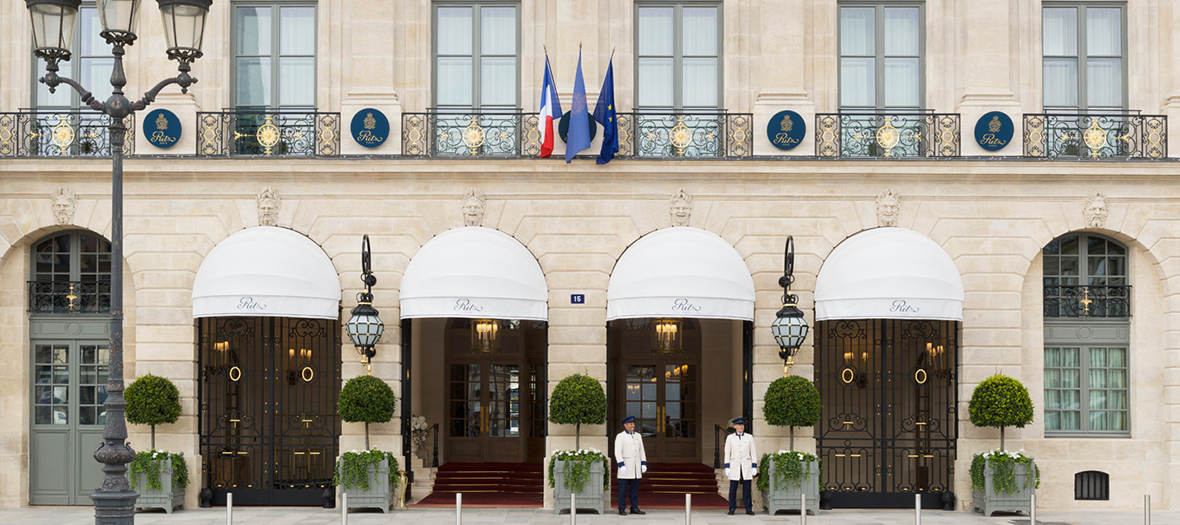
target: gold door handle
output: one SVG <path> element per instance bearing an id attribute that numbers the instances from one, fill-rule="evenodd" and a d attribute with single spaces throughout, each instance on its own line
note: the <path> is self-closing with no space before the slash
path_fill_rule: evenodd
<path id="1" fill-rule="evenodd" d="M 481 430 L 484 435 L 489 435 L 488 422 L 488 410 L 485 405 L 481 410 Z"/>

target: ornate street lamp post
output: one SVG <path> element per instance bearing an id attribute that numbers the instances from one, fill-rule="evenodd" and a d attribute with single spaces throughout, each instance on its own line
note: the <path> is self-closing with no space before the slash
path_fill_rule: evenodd
<path id="1" fill-rule="evenodd" d="M 783 287 L 782 308 L 777 312 L 777 316 L 771 327 L 772 334 L 780 347 L 779 355 L 784 361 L 784 376 L 793 364 L 793 359 L 806 337 L 809 328 L 802 313 L 797 307 L 798 297 L 790 293 L 789 289 L 794 280 L 793 272 L 794 260 L 794 248 L 793 237 L 788 237 L 785 250 L 784 274 L 779 280 L 779 285 Z"/>
<path id="2" fill-rule="evenodd" d="M 141 0 L 96 0 L 103 29 L 100 34 L 112 48 L 114 64 L 110 81 L 114 93 L 104 102 L 96 100 L 90 92 L 73 79 L 58 76 L 59 61 L 68 61 L 80 0 L 26 0 L 33 27 L 34 54 L 46 61 L 46 75 L 40 79 L 53 93 L 60 84 L 66 84 L 81 94 L 81 101 L 92 109 L 110 116 L 109 131 L 113 162 L 112 173 L 111 287 L 110 356 L 103 443 L 93 456 L 103 465 L 104 480 L 92 495 L 97 525 L 134 524 L 134 505 L 138 494 L 131 490 L 126 476 L 127 464 L 134 459 L 135 453 L 126 443 L 127 432 L 124 412 L 125 406 L 123 377 L 122 216 L 122 160 L 127 128 L 125 119 L 150 104 L 164 87 L 177 83 L 184 93 L 197 79 L 189 75 L 191 63 L 202 56 L 201 48 L 205 23 L 212 0 L 157 0 L 164 22 L 169 58 L 179 62 L 180 75 L 159 82 L 138 101 L 132 102 L 123 93 L 126 80 L 122 62 L 126 47 L 132 45 L 137 37 L 134 30 Z"/>
<path id="3" fill-rule="evenodd" d="M 362 357 L 361 362 L 366 365 L 367 370 L 371 375 L 371 359 L 376 355 L 375 346 L 383 333 L 384 326 L 378 315 L 378 311 L 372 306 L 373 298 L 371 288 L 378 281 L 371 271 L 371 256 L 369 239 L 366 234 L 363 238 L 361 255 L 362 265 L 362 281 L 366 287 L 366 291 L 358 293 L 358 304 L 351 312 L 351 317 L 347 323 L 346 328 L 349 337 Z"/>

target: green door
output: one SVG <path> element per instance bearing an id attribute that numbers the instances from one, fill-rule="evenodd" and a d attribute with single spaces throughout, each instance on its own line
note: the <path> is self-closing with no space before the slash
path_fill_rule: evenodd
<path id="1" fill-rule="evenodd" d="M 109 360 L 109 343 L 105 341 L 33 341 L 31 389 L 32 414 L 30 448 L 30 503 L 34 505 L 91 505 L 90 495 L 104 478 L 101 468 L 93 456 L 102 439 L 105 411 L 103 404 L 106 398 L 107 367 Z"/>

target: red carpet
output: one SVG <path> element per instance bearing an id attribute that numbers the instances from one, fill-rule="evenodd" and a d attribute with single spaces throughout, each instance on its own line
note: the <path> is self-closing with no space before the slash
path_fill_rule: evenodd
<path id="1" fill-rule="evenodd" d="M 697 463 L 671 464 L 661 464 L 649 463 L 648 468 L 640 484 L 639 495 L 640 508 L 684 508 L 685 500 L 684 494 L 692 493 L 692 505 L 694 509 L 728 509 L 728 501 L 719 495 L 715 472 L 709 465 Z M 611 502 L 617 502 L 617 483 L 612 483 Z M 612 466 L 612 479 L 614 478 L 616 468 Z"/>
<path id="2" fill-rule="evenodd" d="M 482 507 L 543 507 L 544 478 L 541 463 L 473 463 L 451 462 L 443 465 L 437 471 L 432 494 L 413 505 L 433 507 L 455 507 L 455 493 L 463 493 L 463 506 Z"/>

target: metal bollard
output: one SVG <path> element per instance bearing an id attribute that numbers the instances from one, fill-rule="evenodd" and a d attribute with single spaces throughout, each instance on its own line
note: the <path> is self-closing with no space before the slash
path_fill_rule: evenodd
<path id="1" fill-rule="evenodd" d="M 1037 511 L 1036 497 L 1033 493 L 1030 498 L 1030 525 L 1036 525 L 1037 521 L 1036 513 Z"/>
<path id="2" fill-rule="evenodd" d="M 346 491 L 341 493 L 342 521 L 342 525 L 347 525 L 348 521 L 348 504 L 347 495 Z"/>
<path id="3" fill-rule="evenodd" d="M 1144 525 L 1151 525 L 1151 509 L 1150 494 L 1145 495 L 1144 512 Z"/>
<path id="4" fill-rule="evenodd" d="M 691 525 L 691 511 L 692 501 L 691 503 L 692 495 L 689 493 L 685 493 L 685 525 Z"/>
<path id="5" fill-rule="evenodd" d="M 807 515 L 807 494 L 801 494 L 801 525 L 806 525 Z"/>
<path id="6" fill-rule="evenodd" d="M 232 516 L 233 510 L 233 499 L 232 492 L 227 493 L 226 500 L 226 525 L 232 525 L 233 520 Z"/>
<path id="7" fill-rule="evenodd" d="M 456 525 L 462 525 L 462 493 L 456 493 Z"/>
<path id="8" fill-rule="evenodd" d="M 921 525 L 921 494 L 915 494 L 915 525 Z"/>
<path id="9" fill-rule="evenodd" d="M 570 525 L 576 525 L 576 513 L 577 509 L 576 502 L 576 494 L 571 493 L 570 518 Z"/>

